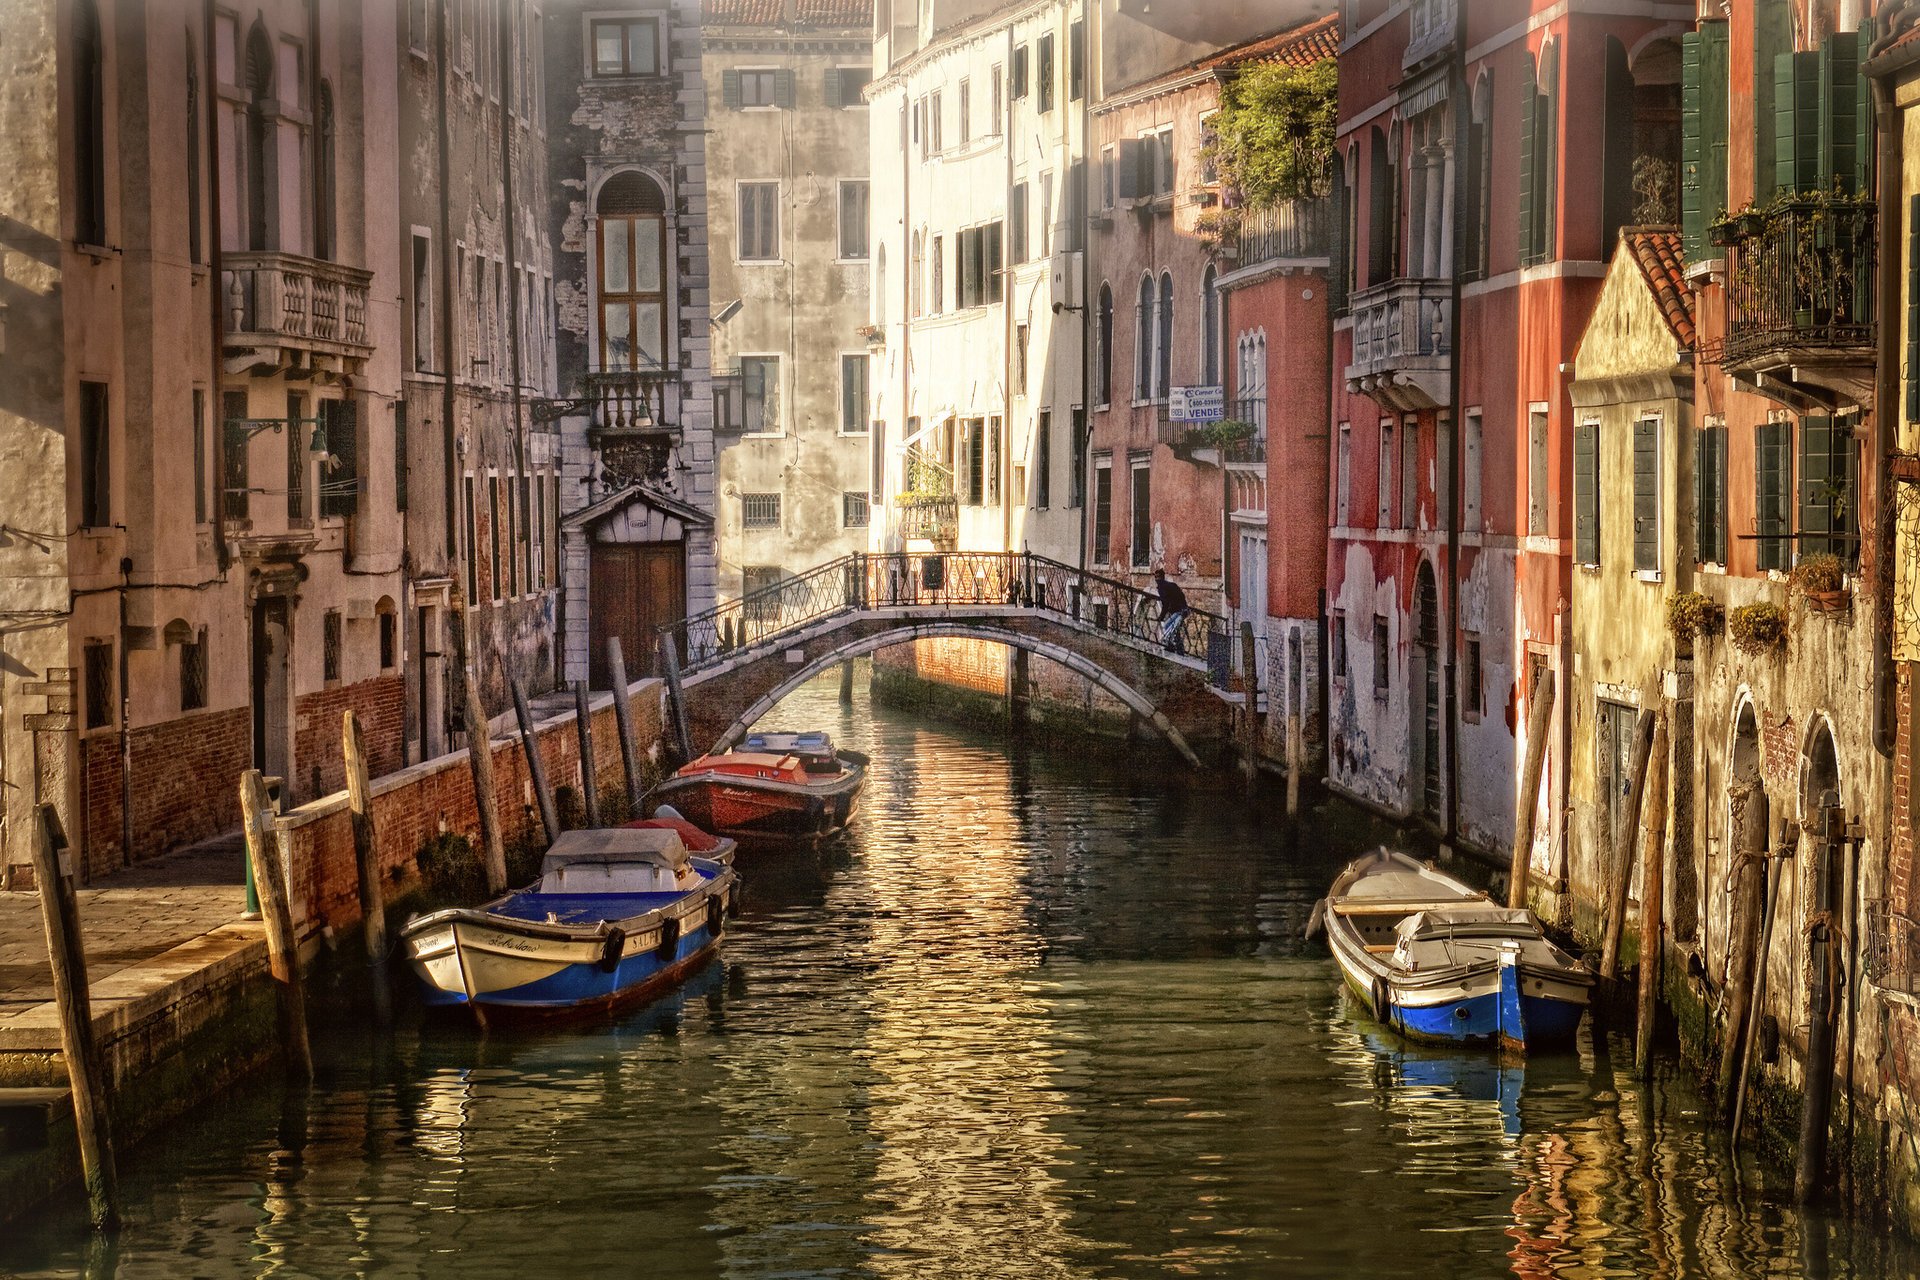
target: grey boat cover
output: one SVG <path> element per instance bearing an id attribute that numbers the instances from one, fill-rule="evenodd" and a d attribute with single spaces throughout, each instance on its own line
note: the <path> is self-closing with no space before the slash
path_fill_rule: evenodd
<path id="1" fill-rule="evenodd" d="M 668 829 L 619 827 L 564 832 L 545 854 L 542 867 L 543 875 L 568 866 L 587 864 L 621 865 L 644 864 L 661 867 L 676 872 L 688 862 L 690 856 L 679 833 Z"/>
<path id="2" fill-rule="evenodd" d="M 1541 937 L 1541 929 L 1535 916 L 1527 909 L 1507 908 L 1490 905 L 1423 910 L 1403 919 L 1396 930 L 1397 941 L 1402 944 L 1443 938 L 1460 940 L 1501 938 L 1530 939 Z"/>

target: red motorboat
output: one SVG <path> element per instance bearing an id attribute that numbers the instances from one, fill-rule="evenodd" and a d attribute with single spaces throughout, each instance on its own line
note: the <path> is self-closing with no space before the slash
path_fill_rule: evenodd
<path id="1" fill-rule="evenodd" d="M 854 815 L 870 761 L 864 754 L 835 748 L 827 734 L 816 733 L 766 733 L 750 735 L 738 751 L 701 756 L 656 787 L 649 798 L 654 805 L 668 805 L 697 827 L 742 841 L 814 841 L 843 829 Z"/>

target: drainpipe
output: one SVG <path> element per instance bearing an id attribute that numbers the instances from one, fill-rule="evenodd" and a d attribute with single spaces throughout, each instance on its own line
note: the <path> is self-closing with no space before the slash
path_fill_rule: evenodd
<path id="1" fill-rule="evenodd" d="M 122 581 L 118 591 L 118 646 L 121 832 L 121 863 L 123 867 L 131 866 L 133 830 L 132 805 L 133 794 L 128 639 L 128 596 L 133 559 L 123 556 L 119 565 Z"/>
<path id="2" fill-rule="evenodd" d="M 998 457 L 995 462 L 1002 512 L 1002 552 L 1010 552 L 1014 494 L 1010 491 L 1014 396 L 1012 379 L 1014 355 L 1014 295 L 1004 247 L 1010 239 L 1003 211 L 1003 266 L 1000 284 L 1003 314 L 1002 422 Z M 1003 208 L 1014 181 L 1014 141 L 1011 129 L 1013 100 L 1009 87 L 1002 95 L 1002 129 L 1004 165 Z M 1013 25 L 1006 26 L 1004 66 L 1012 67 Z M 1061 252 L 1060 246 L 1053 241 L 1051 220 L 1052 210 L 1047 208 L 1042 215 L 1048 219 L 1048 241 L 1050 252 Z"/>
<path id="3" fill-rule="evenodd" d="M 1869 73 L 1873 92 L 1877 140 L 1878 210 L 1877 352 L 1872 433 L 1872 464 L 1875 470 L 1875 521 L 1874 530 L 1875 624 L 1872 630 L 1872 740 L 1878 753 L 1891 759 L 1896 744 L 1893 705 L 1895 679 L 1891 651 L 1894 529 L 1892 455 L 1898 443 L 1892 425 L 1898 410 L 1900 368 L 1899 333 L 1900 249 L 1899 232 L 1905 194 L 1901 139 L 1887 76 L 1893 68 L 1881 68 Z M 1897 3 L 1887 17 L 1887 29 L 1868 56 L 1878 56 L 1912 6 Z"/>
<path id="4" fill-rule="evenodd" d="M 1090 441 L 1095 408 L 1092 393 L 1095 375 L 1093 341 L 1099 319 L 1092 313 L 1092 281 L 1095 277 L 1094 242 L 1090 221 L 1092 214 L 1094 151 L 1091 145 L 1091 107 L 1101 64 L 1095 52 L 1101 44 L 1094 28 L 1091 0 L 1082 0 L 1083 84 L 1080 112 L 1080 147 L 1082 154 L 1083 272 L 1081 296 L 1081 422 L 1073 425 L 1072 459 L 1076 462 L 1079 501 L 1077 565 L 1083 575 L 1088 565 L 1089 514 L 1092 502 Z"/>
<path id="5" fill-rule="evenodd" d="M 438 135 L 438 190 L 440 246 L 441 343 L 444 470 L 444 503 L 447 573 L 458 580 L 461 560 L 457 529 L 457 456 L 455 430 L 455 361 L 453 335 L 452 224 L 449 192 L 450 176 L 450 128 L 448 66 L 451 54 L 450 27 L 452 0 L 443 0 L 439 11 L 436 80 L 436 108 Z M 419 335 L 415 334 L 416 354 Z"/>
<path id="6" fill-rule="evenodd" d="M 1452 357 L 1449 362 L 1449 391 L 1446 474 L 1445 623 L 1446 660 L 1443 666 L 1443 702 L 1448 772 L 1444 841 L 1450 846 L 1457 837 L 1459 793 L 1458 704 L 1456 652 L 1458 643 L 1459 585 L 1457 576 L 1462 518 L 1459 501 L 1460 439 L 1464 424 L 1459 408 L 1461 397 L 1461 265 L 1465 259 L 1464 226 L 1458 210 L 1467 177 L 1460 171 L 1465 142 L 1470 128 L 1470 102 L 1465 78 L 1466 4 L 1456 5 L 1452 59 L 1453 147 L 1455 182 L 1452 205 L 1444 207 L 1451 220 L 1449 276 L 1451 285 L 1449 299 Z"/>
<path id="7" fill-rule="evenodd" d="M 210 303 L 210 358 L 209 407 L 213 437 L 212 462 L 215 472 L 211 483 L 213 535 L 217 567 L 224 573 L 232 560 L 225 534 L 226 497 L 225 488 L 227 470 L 222 381 L 222 353 L 224 345 L 225 322 L 222 280 L 221 153 L 214 43 L 214 0 L 207 0 L 203 8 L 201 62 L 202 77 L 207 87 L 205 97 L 208 167 L 208 284 Z"/>
<path id="8" fill-rule="evenodd" d="M 531 493 L 527 476 L 525 427 L 522 390 L 521 316 L 522 282 L 519 275 L 514 192 L 515 124 L 512 83 L 512 8 L 502 4 L 497 21 L 496 45 L 498 50 L 496 75 L 500 93 L 500 150 L 502 169 L 502 219 L 504 250 L 509 289 L 507 315 L 510 394 L 513 418 L 512 440 L 515 456 L 517 495 L 510 490 L 507 510 L 511 513 L 516 495 L 520 498 L 520 531 L 525 532 L 531 519 L 525 498 Z M 528 580 L 532 580 L 531 566 L 525 562 L 532 545 L 528 538 L 517 557 Z M 510 524 L 509 538 L 516 533 Z M 443 260 L 450 256 L 443 248 Z M 503 662 L 510 656 L 503 651 Z"/>

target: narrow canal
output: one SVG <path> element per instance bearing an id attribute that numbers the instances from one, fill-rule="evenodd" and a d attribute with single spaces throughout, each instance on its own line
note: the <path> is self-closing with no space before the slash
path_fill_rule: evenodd
<path id="1" fill-rule="evenodd" d="M 1797 1214 L 1764 1167 L 1732 1161 L 1694 1091 L 1670 1071 L 1648 1092 L 1630 1080 L 1621 1051 L 1584 1035 L 1578 1053 L 1506 1069 L 1478 1054 L 1411 1051 L 1378 1031 L 1345 999 L 1324 948 L 1301 937 L 1311 906 L 1341 862 L 1368 842 L 1365 823 L 1324 812 L 1295 832 L 1228 797 L 1170 791 L 1157 747 L 1132 772 L 926 725 L 911 715 L 840 704 L 832 680 L 804 689 L 775 718 L 793 727 L 824 725 L 877 761 L 864 814 L 848 842 L 822 857 L 749 860 L 750 904 L 717 963 L 680 995 L 607 1026 L 484 1038 L 461 1022 L 408 1023 L 387 1042 L 346 1018 L 320 1032 L 322 1083 L 294 1097 L 266 1079 L 138 1148 L 120 1165 L 130 1224 L 113 1249 L 90 1248 L 72 1202 L 0 1234 L 0 1274 L 154 1276 L 896 1276 L 900 1277 L 1914 1275 L 1920 1256 L 1871 1228 Z"/>

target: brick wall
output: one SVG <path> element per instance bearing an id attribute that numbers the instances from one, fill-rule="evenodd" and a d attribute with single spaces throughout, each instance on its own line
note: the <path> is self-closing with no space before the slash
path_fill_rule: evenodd
<path id="1" fill-rule="evenodd" d="M 134 860 L 144 859 L 237 827 L 240 821 L 237 786 L 208 788 L 207 778 L 235 779 L 251 764 L 251 725 L 247 707 L 188 714 L 151 726 L 136 728 L 131 734 Z M 120 735 L 100 732 L 83 741 L 84 767 L 82 829 L 68 837 L 83 849 L 86 873 L 92 877 L 122 864 Z"/>
<path id="2" fill-rule="evenodd" d="M 296 698 L 294 742 L 296 766 L 295 795 L 307 799 L 345 788 L 342 742 L 343 713 L 350 708 L 358 715 L 369 756 L 369 771 L 377 777 L 404 766 L 405 686 L 403 677 L 398 674 L 332 687 Z"/>
<path id="3" fill-rule="evenodd" d="M 878 651 L 873 657 L 876 665 L 934 682 L 1002 697 L 1007 694 L 1014 650 L 994 641 L 959 638 L 920 640 Z M 1034 703 L 1122 718 L 1130 716 L 1129 708 L 1116 697 L 1071 670 L 1035 654 L 1028 663 L 1030 695 Z"/>
<path id="4" fill-rule="evenodd" d="M 391 893 L 407 890 L 418 878 L 417 854 L 440 833 L 460 834 L 480 848 L 478 817 L 467 752 L 463 750 L 374 779 L 372 791 L 380 861 L 387 874 Z M 284 820 L 290 833 L 290 886 L 297 925 L 305 935 L 324 927 L 340 930 L 355 926 L 360 919 L 356 865 L 345 793 L 340 791 L 292 810 Z M 492 742 L 496 804 L 504 844 L 509 847 L 543 838 L 522 750 L 516 736 Z M 625 781 L 612 693 L 595 693 L 590 721 L 594 763 L 604 819 L 624 808 Z M 575 715 L 570 711 L 540 722 L 537 733 L 549 783 L 555 788 L 579 785 L 581 763 Z M 641 751 L 646 754 L 659 742 L 663 723 L 660 681 L 650 680 L 633 685 L 631 707 Z"/>

